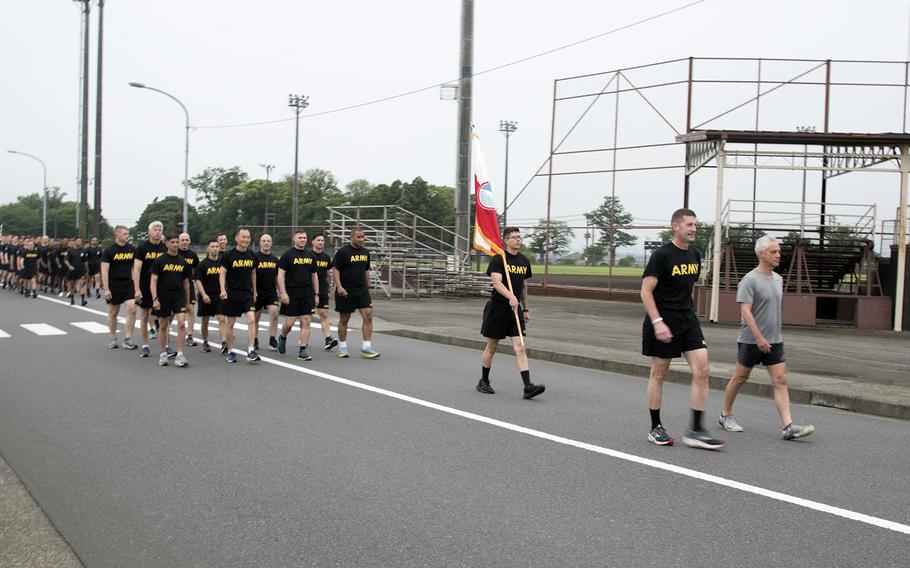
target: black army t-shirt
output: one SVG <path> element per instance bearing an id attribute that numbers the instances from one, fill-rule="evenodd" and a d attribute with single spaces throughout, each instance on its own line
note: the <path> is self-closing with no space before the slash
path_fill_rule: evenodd
<path id="1" fill-rule="evenodd" d="M 220 260 L 212 260 L 206 256 L 206 258 L 202 259 L 198 264 L 195 271 L 194 279 L 201 282 L 206 295 L 210 297 L 213 301 L 217 301 L 220 293 L 219 270 Z"/>
<path id="2" fill-rule="evenodd" d="M 166 253 L 166 246 L 163 240 L 158 244 L 154 244 L 147 240 L 137 247 L 135 259 L 142 261 L 140 272 L 140 282 L 149 285 L 152 265 L 155 260 Z"/>
<path id="3" fill-rule="evenodd" d="M 699 251 L 693 245 L 684 251 L 670 242 L 662 246 L 653 253 L 644 272 L 642 277 L 652 276 L 657 278 L 658 282 L 652 293 L 658 310 L 688 311 L 692 309 L 692 290 L 700 275 L 701 259 Z"/>
<path id="4" fill-rule="evenodd" d="M 325 293 L 329 290 L 328 276 L 328 272 L 332 267 L 332 260 L 330 255 L 324 251 L 319 253 L 314 252 L 317 272 L 317 276 L 320 293 Z"/>
<path id="5" fill-rule="evenodd" d="M 226 269 L 226 278 L 225 282 L 227 291 L 252 292 L 252 274 L 255 269 L 256 259 L 254 253 L 248 249 L 242 252 L 235 248 L 228 251 L 221 257 L 220 266 Z"/>
<path id="6" fill-rule="evenodd" d="M 101 247 L 90 247 L 85 247 L 85 258 L 90 268 L 97 268 L 100 266 L 102 251 Z"/>
<path id="7" fill-rule="evenodd" d="M 183 280 L 190 278 L 191 270 L 184 257 L 178 254 L 172 256 L 166 253 L 151 263 L 150 273 L 157 276 L 156 292 L 160 298 L 165 300 L 169 303 L 176 303 L 181 304 L 186 299 L 183 295 Z"/>
<path id="8" fill-rule="evenodd" d="M 277 289 L 277 283 L 278 257 L 273 254 L 266 254 L 261 252 L 255 253 L 256 263 L 257 293 L 260 295 L 272 293 Z"/>
<path id="9" fill-rule="evenodd" d="M 135 247 L 128 243 L 122 246 L 115 243 L 104 249 L 101 256 L 101 262 L 109 264 L 108 275 L 109 282 L 119 282 L 130 281 L 132 278 L 132 272 L 136 251 Z"/>
<path id="10" fill-rule="evenodd" d="M 364 247 L 356 248 L 348 244 L 337 251 L 331 263 L 339 272 L 341 286 L 346 289 L 349 295 L 356 295 L 368 290 L 366 273 L 370 268 L 370 252 Z"/>
<path id="11" fill-rule="evenodd" d="M 77 274 L 81 275 L 85 272 L 84 267 L 85 253 L 83 249 L 71 248 L 67 250 L 65 257 L 71 268 L 71 274 Z"/>
<path id="12" fill-rule="evenodd" d="M 508 260 L 509 274 L 512 285 L 513 294 L 521 301 L 524 287 L 524 281 L 532 277 L 532 272 L 530 262 L 522 253 L 510 254 L 507 250 L 505 254 Z M 508 283 L 505 276 L 503 257 L 499 255 L 492 257 L 487 269 L 486 274 L 491 275 L 495 273 L 502 275 L 502 282 L 508 288 Z M 491 298 L 495 302 L 508 304 L 508 299 L 493 288 Z"/>
<path id="13" fill-rule="evenodd" d="M 308 250 L 291 247 L 284 252 L 278 262 L 278 267 L 285 271 L 285 289 L 298 288 L 312 288 L 312 275 L 316 270 L 315 258 L 312 252 Z"/>

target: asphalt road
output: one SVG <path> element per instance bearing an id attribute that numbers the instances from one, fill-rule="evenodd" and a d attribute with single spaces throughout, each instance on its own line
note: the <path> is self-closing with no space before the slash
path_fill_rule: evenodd
<path id="1" fill-rule="evenodd" d="M 0 328 L 11 336 L 0 339 L 0 451 L 86 566 L 645 566 L 910 566 L 910 492 L 907 482 L 910 423 L 815 407 L 794 407 L 795 416 L 818 427 L 817 435 L 800 442 L 781 442 L 774 405 L 766 399 L 740 398 L 736 411 L 747 432 L 727 435 L 730 445 L 722 452 L 656 447 L 645 442 L 648 419 L 641 379 L 532 361 L 532 381 L 547 383 L 548 391 L 536 400 L 522 401 L 513 359 L 501 356 L 493 365 L 494 396 L 474 392 L 480 357 L 474 351 L 380 335 L 373 338 L 382 358 L 340 360 L 319 350 L 308 364 L 267 352 L 259 365 L 226 364 L 218 354 L 189 349 L 190 368 L 158 367 L 156 358 L 138 360 L 133 352 L 106 349 L 107 335 L 84 332 L 71 322 L 104 321 L 99 313 L 1 293 Z M 679 438 L 687 416 L 688 388 L 665 385 L 664 423 Z M 19 325 L 46 322 L 67 335 L 37 336 Z M 720 406 L 719 393 L 711 392 L 710 425 Z"/>

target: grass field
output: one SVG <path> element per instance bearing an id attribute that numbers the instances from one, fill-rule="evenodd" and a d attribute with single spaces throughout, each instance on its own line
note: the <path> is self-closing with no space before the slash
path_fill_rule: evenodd
<path id="1" fill-rule="evenodd" d="M 609 273 L 609 267 L 603 266 L 575 266 L 551 264 L 549 267 L 549 274 L 580 275 L 607 276 Z M 631 276 L 640 277 L 643 272 L 643 268 L 639 267 L 614 267 L 612 272 L 614 276 Z M 542 275 L 544 272 L 544 265 L 532 264 L 532 272 L 536 275 Z"/>

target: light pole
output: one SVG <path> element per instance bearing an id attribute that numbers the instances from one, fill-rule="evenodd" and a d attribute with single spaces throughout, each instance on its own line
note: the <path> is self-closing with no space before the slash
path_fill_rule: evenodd
<path id="1" fill-rule="evenodd" d="M 183 232 L 189 233 L 188 224 L 188 167 L 189 145 L 190 118 L 187 108 L 181 101 L 171 94 L 156 88 L 150 87 L 142 83 L 134 82 L 129 82 L 129 86 L 133 87 L 146 89 L 157 92 L 166 96 L 177 102 L 184 111 L 186 120 L 185 125 L 185 143 L 184 178 L 183 184 L 184 188 L 183 209 L 182 215 L 183 217 Z"/>
<path id="2" fill-rule="evenodd" d="M 503 228 L 508 227 L 507 219 L 508 197 L 508 174 L 509 152 L 509 138 L 517 129 L 517 121 L 501 121 L 499 130 L 505 135 L 506 144 L 505 149 L 505 165 L 504 188 Z"/>
<path id="3" fill-rule="evenodd" d="M 293 232 L 297 228 L 298 216 L 299 184 L 298 162 L 299 148 L 299 119 L 301 111 L 309 106 L 308 96 L 289 94 L 288 99 L 288 106 L 294 109 L 295 115 L 295 140 L 294 173 L 293 195 L 292 202 L 292 218 L 291 223 Z"/>
<path id="4" fill-rule="evenodd" d="M 8 150 L 8 153 L 20 155 L 31 158 L 39 162 L 43 169 L 43 202 L 42 225 L 42 236 L 47 235 L 47 190 L 46 169 L 46 165 L 41 159 L 34 155 L 14 150 Z"/>
<path id="5" fill-rule="evenodd" d="M 807 164 L 807 157 L 808 149 L 807 145 L 804 145 L 804 160 L 802 176 L 802 189 L 800 225 L 800 240 L 804 239 L 805 219 L 806 188 Z M 807 133 L 815 133 L 815 126 L 797 126 L 796 128 L 798 132 Z"/>
<path id="6" fill-rule="evenodd" d="M 265 193 L 264 227 L 264 231 L 267 232 L 268 228 L 268 221 L 269 213 L 268 209 L 269 205 L 270 177 L 270 172 L 276 166 L 269 164 L 259 164 L 260 167 L 263 167 L 266 171 L 266 181 L 267 183 Z"/>

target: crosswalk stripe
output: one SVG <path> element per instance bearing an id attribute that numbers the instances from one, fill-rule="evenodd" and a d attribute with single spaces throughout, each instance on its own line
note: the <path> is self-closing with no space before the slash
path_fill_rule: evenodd
<path id="1" fill-rule="evenodd" d="M 66 331 L 57 328 L 45 323 L 37 323 L 33 324 L 20 324 L 21 327 L 37 335 L 42 336 L 63 335 L 67 335 Z"/>
<path id="2" fill-rule="evenodd" d="M 9 338 L 10 336 L 11 335 L 2 330 L 0 330 L 0 338 Z"/>
<path id="3" fill-rule="evenodd" d="M 71 322 L 70 326 L 71 325 L 79 328 L 91 333 L 95 334 L 99 334 L 106 333 L 109 331 L 106 325 L 97 322 L 91 321 L 84 321 L 82 322 Z"/>

